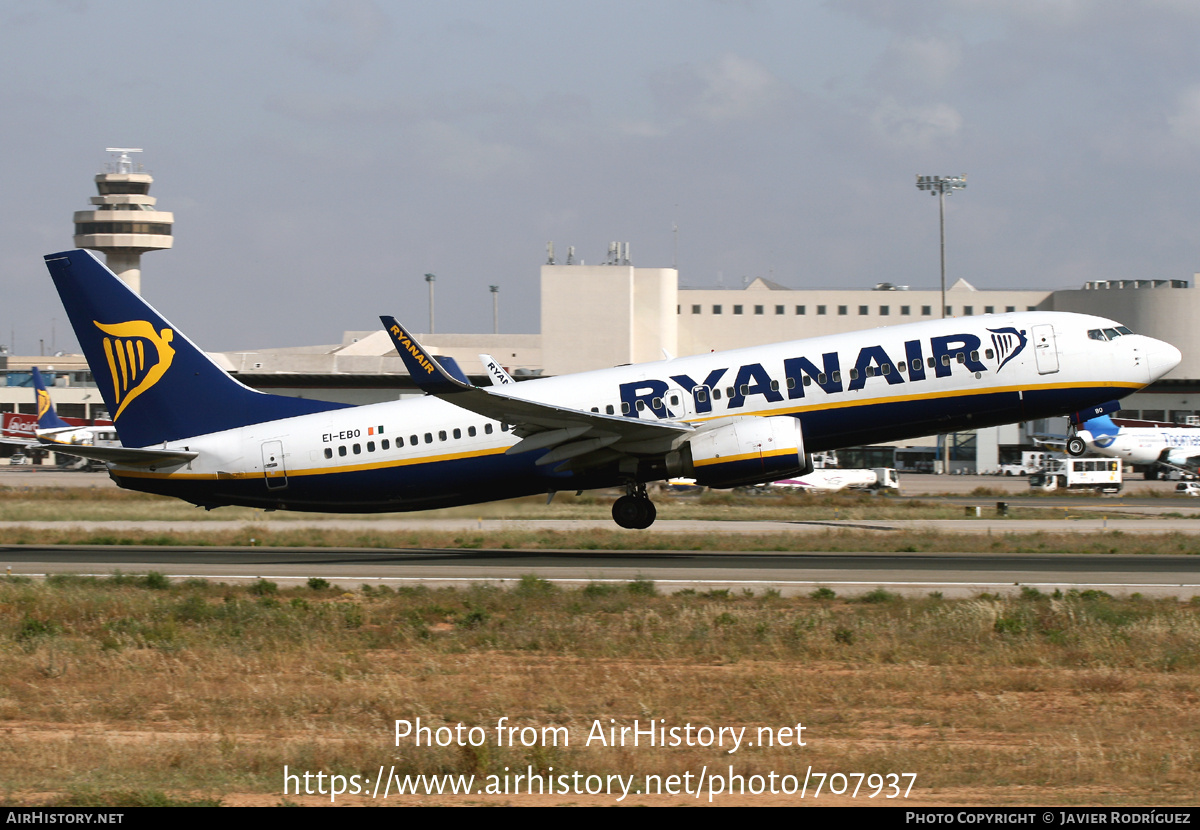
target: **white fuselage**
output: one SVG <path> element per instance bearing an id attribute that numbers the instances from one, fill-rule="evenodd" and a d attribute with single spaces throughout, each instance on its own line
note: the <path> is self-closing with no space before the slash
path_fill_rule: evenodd
<path id="1" fill-rule="evenodd" d="M 788 415 L 800 420 L 807 453 L 1062 414 L 1123 396 L 1162 376 L 1179 362 L 1179 352 L 1167 343 L 1134 334 L 1103 342 L 1087 339 L 1087 329 L 1113 323 L 1090 316 L 1053 312 L 1028 312 L 931 321 L 528 381 L 502 387 L 505 395 L 582 411 L 700 427 L 737 418 Z M 163 448 L 199 452 L 190 463 L 158 468 L 115 466 L 112 473 L 123 486 L 177 495 L 203 504 L 255 504 L 282 508 L 381 511 L 473 502 L 552 490 L 608 486 L 621 480 L 608 470 L 576 475 L 533 466 L 539 453 L 504 454 L 518 439 L 506 426 L 432 396 L 311 414 L 168 442 Z"/>

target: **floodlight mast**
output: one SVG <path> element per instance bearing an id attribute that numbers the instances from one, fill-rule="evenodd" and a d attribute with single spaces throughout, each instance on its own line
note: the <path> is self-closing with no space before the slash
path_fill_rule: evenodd
<path id="1" fill-rule="evenodd" d="M 434 334 L 434 284 L 437 278 L 433 273 L 426 273 L 424 276 L 428 286 L 429 298 L 429 333 Z"/>
<path id="2" fill-rule="evenodd" d="M 916 184 L 919 189 L 938 196 L 939 202 L 941 297 L 941 315 L 943 319 L 947 316 L 946 295 L 945 234 L 944 211 L 944 199 L 945 195 L 959 189 L 964 189 L 967 185 L 965 174 L 957 177 L 943 176 L 924 176 L 918 174 Z M 947 436 L 943 434 L 943 474 L 948 474 L 950 465 L 950 444 Z"/>

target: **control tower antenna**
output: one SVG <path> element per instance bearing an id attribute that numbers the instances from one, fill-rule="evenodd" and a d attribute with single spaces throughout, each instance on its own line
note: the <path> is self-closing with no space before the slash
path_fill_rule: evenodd
<path id="1" fill-rule="evenodd" d="M 140 148 L 109 147 L 105 151 L 119 155 L 115 162 L 106 165 L 107 171 L 94 176 L 99 195 L 90 197 L 93 210 L 74 212 L 74 245 L 105 253 L 107 266 L 134 291 L 140 294 L 140 256 L 145 251 L 169 249 L 173 244 L 173 213 L 155 210 L 156 199 L 147 195 L 153 178 L 131 160 L 129 154 L 143 152 Z"/>

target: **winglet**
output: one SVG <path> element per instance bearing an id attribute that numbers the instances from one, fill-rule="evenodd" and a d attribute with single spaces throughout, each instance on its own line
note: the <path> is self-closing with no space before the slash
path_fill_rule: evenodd
<path id="1" fill-rule="evenodd" d="M 444 394 L 473 388 L 470 384 L 455 377 L 430 356 L 423 346 L 391 316 L 380 316 L 381 321 L 385 329 L 392 339 L 396 349 L 413 379 L 421 390 L 432 395 Z"/>
<path id="2" fill-rule="evenodd" d="M 513 384 L 516 382 L 493 357 L 487 354 L 478 354 L 478 356 L 488 375 L 492 385 L 506 385 Z"/>
<path id="3" fill-rule="evenodd" d="M 71 428 L 70 426 L 58 416 L 42 377 L 37 367 L 32 367 L 32 373 L 35 390 L 38 417 L 37 422 L 39 430 Z"/>

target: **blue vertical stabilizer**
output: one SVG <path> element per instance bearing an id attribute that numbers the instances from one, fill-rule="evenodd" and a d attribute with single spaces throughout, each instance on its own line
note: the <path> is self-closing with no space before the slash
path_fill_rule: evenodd
<path id="1" fill-rule="evenodd" d="M 348 405 L 266 394 L 246 387 L 223 370 L 87 250 L 75 250 L 45 256 L 47 266 L 124 446 L 143 447 L 272 420 L 342 408 Z"/>

